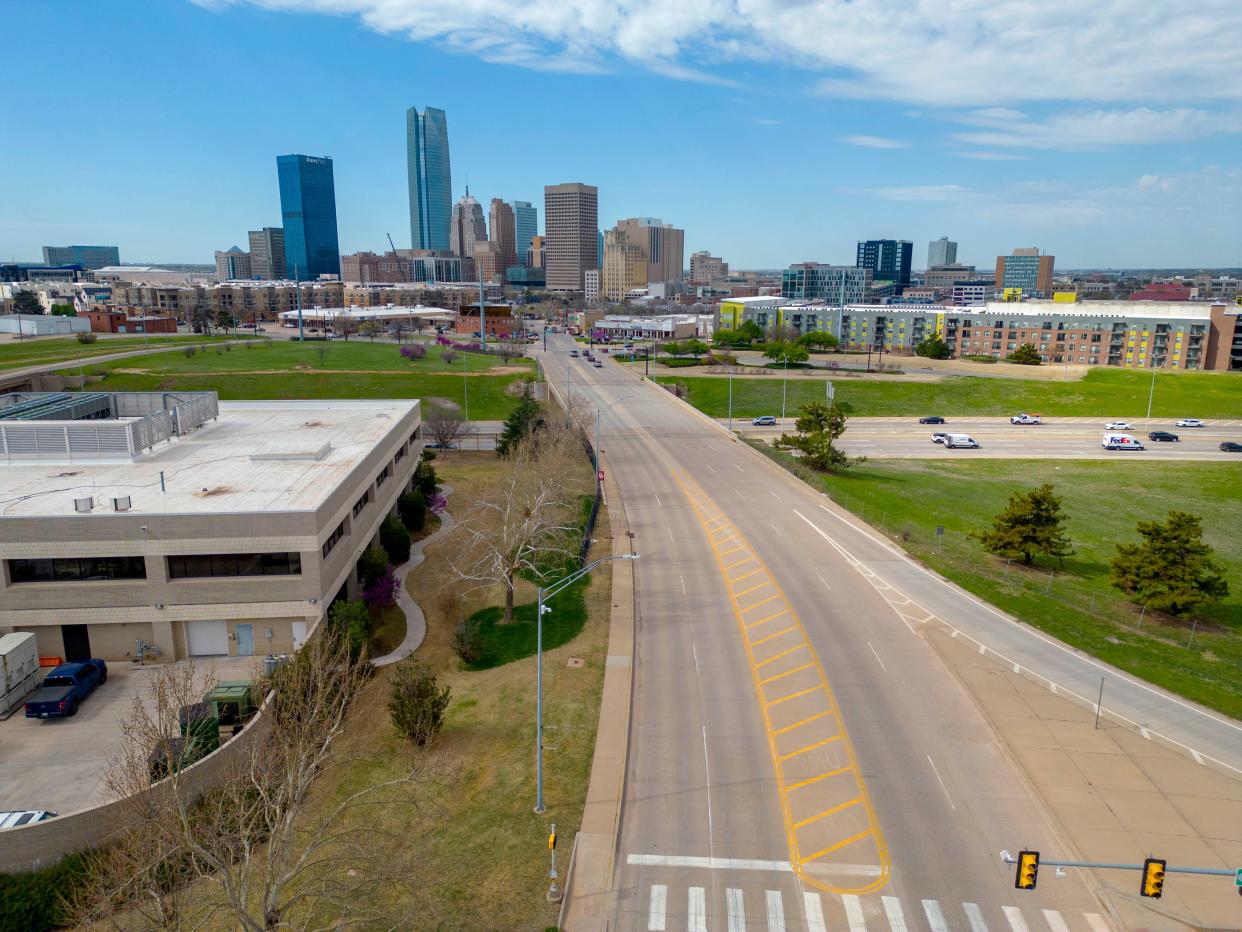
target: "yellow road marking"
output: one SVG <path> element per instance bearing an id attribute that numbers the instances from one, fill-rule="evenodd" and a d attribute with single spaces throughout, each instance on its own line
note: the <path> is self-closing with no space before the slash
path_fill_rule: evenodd
<path id="1" fill-rule="evenodd" d="M 802 665 L 764 679 L 760 680 L 760 685 L 765 685 L 814 667 L 814 663 L 808 663 Z"/>
<path id="2" fill-rule="evenodd" d="M 803 649 L 808 646 L 804 643 L 787 649 L 776 654 L 758 663 L 757 666 L 762 667 L 799 650 Z"/>
<path id="3" fill-rule="evenodd" d="M 745 628 L 748 630 L 773 620 L 781 616 L 789 613 L 789 608 L 785 608 L 762 619 L 745 625 Z"/>
<path id="4" fill-rule="evenodd" d="M 846 773 L 851 769 L 848 765 L 792 784 L 787 787 L 787 791 L 792 791 L 815 783 L 825 779 Z"/>
<path id="5" fill-rule="evenodd" d="M 784 755 L 778 759 L 782 762 L 810 751 L 836 742 L 842 739 L 840 734 L 803 747 Z"/>
<path id="6" fill-rule="evenodd" d="M 750 587 L 744 591 L 734 594 L 739 598 L 753 592 L 766 587 L 769 584 L 765 582 Z"/>
<path id="7" fill-rule="evenodd" d="M 831 715 L 831 710 L 817 713 L 807 717 L 793 724 L 774 730 L 772 735 L 777 736 L 787 733 L 798 728 L 807 723 Z"/>
<path id="8" fill-rule="evenodd" d="M 747 606 L 740 608 L 743 613 L 746 613 L 771 602 L 775 601 L 781 597 L 778 595 L 772 595 L 772 596 Z"/>
<path id="9" fill-rule="evenodd" d="M 733 567 L 749 562 L 755 559 L 753 556 L 751 556 L 736 561 L 721 568 L 726 570 Z"/>
<path id="10" fill-rule="evenodd" d="M 719 555 L 724 556 L 746 549 L 746 548 L 742 546 L 738 546 L 730 549 L 731 550 L 721 552 Z"/>
<path id="11" fill-rule="evenodd" d="M 766 572 L 762 569 L 756 569 L 730 580 L 730 583 L 735 584 L 758 574 Z"/>
<path id="12" fill-rule="evenodd" d="M 870 827 L 848 838 L 822 849 L 811 855 L 801 859 L 799 863 L 806 863 L 814 860 L 824 855 L 840 849 L 871 834 L 873 830 Z M 887 873 L 888 865 L 887 858 L 884 867 L 885 873 Z"/>
<path id="13" fill-rule="evenodd" d="M 839 805 L 802 820 L 794 825 L 795 829 L 799 828 L 837 813 L 862 802 L 860 796 Z"/>
<path id="14" fill-rule="evenodd" d="M 818 685 L 813 687 L 796 692 L 795 693 L 772 700 L 765 703 L 768 708 L 782 703 L 823 689 L 823 685 Z"/>
<path id="15" fill-rule="evenodd" d="M 791 625 L 782 630 L 766 636 L 750 643 L 752 647 L 756 647 L 768 641 L 772 640 L 797 629 L 796 625 Z"/>

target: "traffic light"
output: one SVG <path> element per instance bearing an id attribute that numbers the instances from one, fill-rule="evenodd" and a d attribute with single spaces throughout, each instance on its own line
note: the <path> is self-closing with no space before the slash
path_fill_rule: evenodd
<path id="1" fill-rule="evenodd" d="M 1145 897 L 1158 898 L 1162 897 L 1162 892 L 1166 867 L 1166 860 L 1147 858 L 1144 863 L 1140 895 Z"/>
<path id="2" fill-rule="evenodd" d="M 1018 856 L 1015 883 L 1016 889 L 1033 890 L 1036 886 L 1040 854 L 1036 851 L 1021 851 Z"/>

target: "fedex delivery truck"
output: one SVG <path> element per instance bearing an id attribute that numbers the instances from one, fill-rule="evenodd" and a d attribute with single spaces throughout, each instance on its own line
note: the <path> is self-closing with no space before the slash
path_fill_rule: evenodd
<path id="1" fill-rule="evenodd" d="M 1130 434 L 1108 432 L 1103 435 L 1102 441 L 1102 445 L 1105 449 L 1112 450 L 1130 450 L 1141 451 L 1145 449 L 1143 444 L 1137 439 Z"/>

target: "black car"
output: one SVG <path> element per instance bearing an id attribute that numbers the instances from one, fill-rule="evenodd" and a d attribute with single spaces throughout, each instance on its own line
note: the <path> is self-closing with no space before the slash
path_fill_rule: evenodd
<path id="1" fill-rule="evenodd" d="M 1179 436 L 1170 432 L 1157 430 L 1149 432 L 1148 439 L 1154 442 L 1179 442 Z"/>
<path id="2" fill-rule="evenodd" d="M 1222 452 L 1242 453 L 1242 443 L 1231 441 L 1225 441 L 1220 443 L 1219 448 Z"/>
<path id="3" fill-rule="evenodd" d="M 944 418 L 940 416 L 926 416 L 919 419 L 919 425 L 932 424 L 945 424 L 946 422 Z"/>

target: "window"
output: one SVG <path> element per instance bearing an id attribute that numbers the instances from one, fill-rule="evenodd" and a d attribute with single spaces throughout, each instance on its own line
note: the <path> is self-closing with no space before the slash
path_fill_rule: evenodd
<path id="1" fill-rule="evenodd" d="M 28 559 L 8 560 L 10 581 L 14 583 L 36 582 L 91 581 L 146 578 L 145 562 L 142 556 L 117 556 L 107 557 Z"/>
<path id="2" fill-rule="evenodd" d="M 334 530 L 324 542 L 321 549 L 322 557 L 326 558 L 335 546 L 345 535 L 345 523 L 343 520 Z"/>
<path id="3" fill-rule="evenodd" d="M 416 427 L 409 437 L 409 443 L 412 445 L 416 444 L 420 436 L 420 427 Z"/>
<path id="4" fill-rule="evenodd" d="M 206 554 L 202 555 L 168 556 L 169 579 L 289 575 L 301 575 L 300 554 L 292 552 L 273 553 Z"/>
<path id="5" fill-rule="evenodd" d="M 388 464 L 384 468 L 378 475 L 376 481 L 376 488 L 381 487 L 387 479 L 392 475 L 393 471 L 392 464 Z"/>
<path id="6" fill-rule="evenodd" d="M 399 463 L 406 455 L 407 450 L 405 445 L 402 445 L 397 451 L 395 457 L 395 462 Z"/>
<path id="7" fill-rule="evenodd" d="M 367 505 L 371 501 L 372 493 L 369 487 L 365 493 L 357 500 L 353 507 L 352 512 L 353 517 L 357 517 Z"/>

